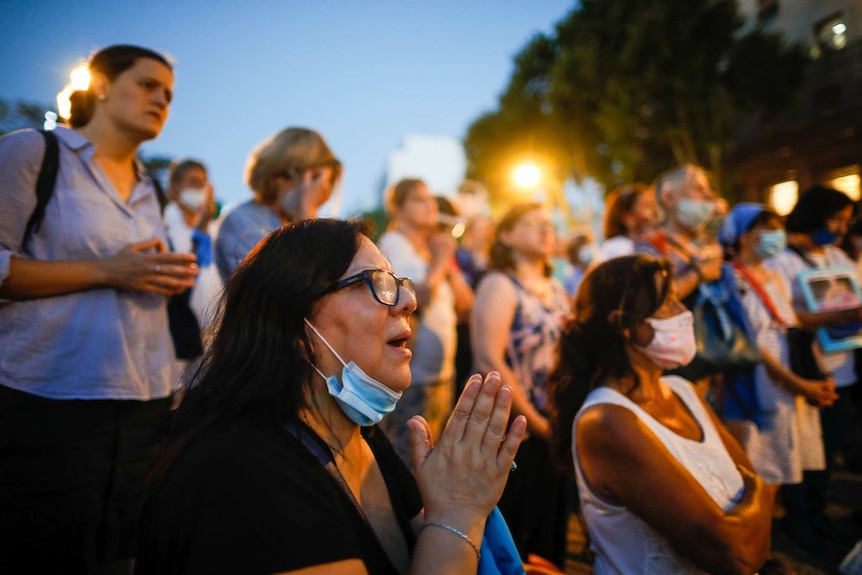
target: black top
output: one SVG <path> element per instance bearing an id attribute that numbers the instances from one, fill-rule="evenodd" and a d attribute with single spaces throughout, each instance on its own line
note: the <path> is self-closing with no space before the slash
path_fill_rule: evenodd
<path id="1" fill-rule="evenodd" d="M 370 575 L 397 574 L 372 530 L 340 486 L 320 461 L 294 435 L 282 428 L 266 428 L 246 423 L 236 423 L 197 439 L 178 457 L 144 509 L 136 565 L 137 575 L 215 573 L 272 574 L 352 558 L 362 558 Z M 416 540 L 409 523 L 423 507 L 416 482 L 380 429 L 372 427 L 361 430 L 376 458 L 388 490 L 394 513 L 412 555 Z M 321 445 L 326 445 L 305 425 L 300 428 Z"/>

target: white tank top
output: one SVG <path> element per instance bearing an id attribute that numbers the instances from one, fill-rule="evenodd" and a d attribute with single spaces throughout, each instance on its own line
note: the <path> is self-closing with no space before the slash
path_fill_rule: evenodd
<path id="1" fill-rule="evenodd" d="M 581 506 L 596 555 L 594 574 L 702 574 L 701 570 L 674 550 L 666 539 L 625 507 L 611 504 L 603 500 L 590 489 L 582 472 L 575 445 L 572 446 Z M 661 424 L 640 407 L 620 393 L 607 387 L 599 387 L 591 392 L 576 417 L 573 425 L 577 428 L 580 415 L 589 407 L 600 404 L 615 404 L 629 409 L 651 430 L 675 459 L 681 463 L 724 511 L 731 509 L 742 500 L 744 489 L 742 477 L 726 449 L 712 420 L 690 382 L 675 376 L 664 376 L 660 381 L 672 390 L 689 409 L 702 430 L 702 442 L 697 442 L 680 436 Z"/>

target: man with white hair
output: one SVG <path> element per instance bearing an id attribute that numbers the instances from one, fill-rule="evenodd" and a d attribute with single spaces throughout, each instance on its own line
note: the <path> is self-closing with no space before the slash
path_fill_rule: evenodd
<path id="1" fill-rule="evenodd" d="M 658 226 L 647 233 L 636 246 L 636 251 L 667 258 L 672 262 L 674 270 L 674 281 L 677 294 L 682 299 L 695 292 L 700 284 L 718 280 L 721 276 L 722 254 L 717 241 L 705 232 L 708 224 L 720 211 L 721 202 L 711 187 L 707 174 L 701 167 L 686 163 L 660 175 L 655 184 L 657 202 L 664 215 L 664 219 Z"/>

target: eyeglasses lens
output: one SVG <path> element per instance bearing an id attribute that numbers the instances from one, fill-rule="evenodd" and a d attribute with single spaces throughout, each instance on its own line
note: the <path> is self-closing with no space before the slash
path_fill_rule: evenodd
<path id="1" fill-rule="evenodd" d="M 398 297 L 398 283 L 395 277 L 387 272 L 377 270 L 372 275 L 372 284 L 375 294 L 380 301 L 386 305 L 396 305 Z"/>

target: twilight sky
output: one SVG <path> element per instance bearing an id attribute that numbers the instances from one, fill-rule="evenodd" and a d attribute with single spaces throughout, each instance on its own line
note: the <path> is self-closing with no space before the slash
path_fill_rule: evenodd
<path id="1" fill-rule="evenodd" d="M 0 98 L 54 103 L 57 92 L 67 83 L 69 71 L 95 50 L 116 43 L 132 43 L 156 49 L 175 59 L 175 98 L 166 128 L 158 139 L 143 145 L 144 155 L 194 156 L 208 164 L 217 197 L 230 204 L 251 197 L 243 181 L 243 167 L 253 146 L 287 126 L 306 126 L 321 132 L 345 166 L 340 216 L 375 203 L 387 156 L 409 133 L 463 137 L 472 119 L 493 108 L 513 69 L 513 57 L 537 32 L 549 33 L 575 4 L 572 0 L 251 0 L 236 3 L 219 0 L 85 0 L 71 3 L 45 0 L 0 0 Z"/>

